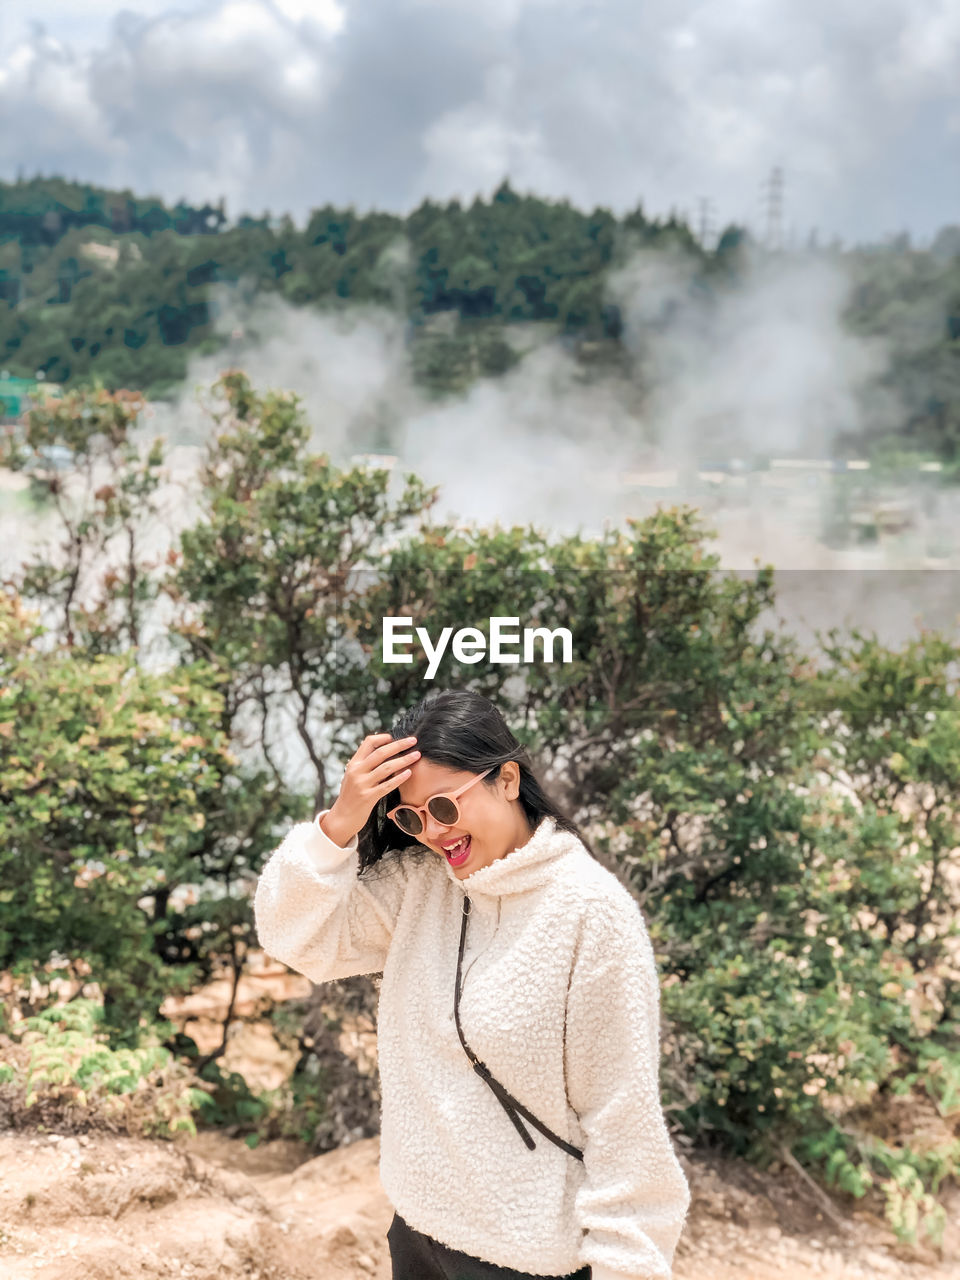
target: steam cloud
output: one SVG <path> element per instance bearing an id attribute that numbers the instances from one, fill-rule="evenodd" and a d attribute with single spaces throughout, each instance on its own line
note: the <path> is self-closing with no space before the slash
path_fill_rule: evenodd
<path id="1" fill-rule="evenodd" d="M 780 597 L 795 629 L 859 625 L 899 639 L 913 633 L 918 619 L 949 628 L 958 612 L 948 574 L 934 572 L 896 580 L 879 569 L 946 567 L 945 548 L 958 515 L 946 494 L 921 508 L 916 494 L 900 490 L 920 525 L 894 543 L 832 550 L 821 542 L 822 516 L 834 479 L 827 473 L 743 475 L 715 488 L 696 474 L 703 460 L 750 456 L 830 458 L 840 433 L 865 426 L 882 434 L 894 424 L 897 404 L 865 396 L 864 388 L 888 357 L 881 342 L 857 338 L 844 329 L 841 316 L 849 285 L 841 262 L 825 257 L 777 258 L 753 265 L 744 284 L 707 309 L 691 294 L 692 266 L 685 258 L 641 253 L 610 281 L 610 295 L 625 316 L 624 340 L 634 361 L 632 377 L 587 378 L 572 354 L 556 343 L 537 344 L 509 374 L 475 383 L 463 397 L 431 402 L 413 383 L 404 326 L 393 312 L 360 308 L 335 316 L 299 310 L 270 298 L 245 315 L 223 305 L 221 326 L 237 335 L 230 355 L 193 363 L 190 381 L 208 385 L 226 363 L 240 363 L 259 386 L 283 387 L 301 395 L 314 427 L 314 445 L 343 463 L 360 451 L 382 450 L 385 433 L 399 457 L 398 471 L 411 470 L 441 488 L 440 515 L 462 523 L 532 524 L 555 532 L 598 532 L 604 524 L 687 501 L 701 509 L 704 524 L 719 535 L 708 544 L 726 569 L 751 570 L 758 562 L 807 573 L 779 573 Z M 939 561 L 928 553 L 935 533 L 940 542 Z M 204 429 L 194 415 L 193 439 Z M 185 405 L 174 416 L 186 427 Z"/>
<path id="2" fill-rule="evenodd" d="M 288 389 L 300 396 L 314 428 L 314 444 L 342 463 L 359 452 L 396 451 L 403 466 L 441 487 L 441 512 L 461 521 L 537 524 L 560 531 L 597 531 L 604 521 L 651 510 L 659 487 L 670 502 L 704 497 L 693 478 L 702 460 L 756 455 L 829 457 L 839 433 L 861 426 L 865 385 L 887 359 L 881 344 L 852 337 L 840 323 L 848 285 L 841 267 L 828 259 L 778 260 L 752 269 L 747 282 L 708 308 L 692 293 L 693 263 L 686 257 L 642 252 L 610 280 L 610 296 L 624 316 L 624 340 L 633 360 L 632 375 L 589 375 L 565 346 L 540 339 L 509 374 L 477 382 L 461 397 L 432 402 L 413 383 L 405 326 L 392 311 L 358 307 L 336 314 L 297 308 L 268 296 L 243 309 L 225 291 L 217 297 L 218 329 L 230 339 L 226 352 L 192 361 L 188 386 L 207 386 L 224 367 L 242 366 L 258 386 Z M 198 444 L 209 428 L 190 395 L 164 421 L 175 442 Z M 770 550 L 766 537 L 752 542 L 748 530 L 746 544 L 727 548 L 724 562 L 748 564 Z M 885 430 L 893 422 L 894 404 L 879 419 L 872 404 L 871 430 Z M 788 534 L 790 514 L 779 508 L 776 516 Z M 822 563 L 810 547 L 804 568 Z"/>
<path id="3" fill-rule="evenodd" d="M 258 387 L 291 390 L 301 397 L 314 431 L 312 445 L 343 465 L 358 453 L 395 451 L 399 472 L 413 470 L 442 491 L 438 515 L 463 523 L 532 524 L 551 531 L 595 533 L 605 524 L 686 501 L 701 509 L 703 524 L 719 536 L 707 543 L 725 568 L 749 570 L 759 561 L 777 566 L 780 598 L 791 590 L 791 570 L 813 571 L 792 578 L 794 630 L 801 613 L 809 626 L 860 625 L 892 638 L 912 634 L 918 619 L 949 628 L 960 609 L 949 572 L 895 580 L 877 569 L 947 567 L 960 514 L 952 497 L 906 494 L 921 522 L 892 544 L 832 549 L 822 543 L 822 512 L 834 481 L 827 473 L 737 475 L 714 487 L 697 472 L 704 458 L 792 455 L 829 457 L 838 432 L 857 426 L 868 411 L 871 430 L 886 430 L 897 406 L 865 402 L 862 388 L 887 356 L 880 345 L 850 336 L 840 322 L 848 282 L 834 260 L 780 258 L 750 272 L 746 283 L 709 309 L 693 299 L 688 261 L 640 254 L 609 283 L 625 319 L 624 341 L 634 361 L 632 376 L 588 377 L 562 344 L 541 342 L 505 377 L 482 380 L 461 397 L 432 402 L 413 382 L 405 321 L 397 311 L 359 307 L 337 314 L 294 308 L 271 296 L 241 307 L 228 292 L 217 297 L 220 330 L 229 340 L 226 351 L 192 361 L 185 394 L 174 407 L 157 406 L 144 434 L 167 436 L 175 479 L 149 550 L 160 551 L 194 515 L 196 464 L 211 424 L 200 410 L 193 388 L 210 386 L 225 367 L 243 367 Z M 940 543 L 939 560 L 930 558 L 931 539 Z"/>
<path id="4" fill-rule="evenodd" d="M 758 258 L 751 264 L 748 288 L 722 293 L 711 307 L 693 293 L 694 263 L 688 258 L 649 253 L 639 255 L 611 280 L 611 291 L 625 318 L 625 340 L 651 387 L 650 410 L 664 452 L 682 465 L 693 456 L 799 455 L 816 458 L 831 454 L 840 433 L 860 429 L 866 385 L 887 364 L 884 343 L 855 337 L 844 329 L 840 318 L 850 284 L 840 262 L 811 256 Z M 870 422 L 873 433 L 893 424 L 893 405 L 889 422 Z"/>

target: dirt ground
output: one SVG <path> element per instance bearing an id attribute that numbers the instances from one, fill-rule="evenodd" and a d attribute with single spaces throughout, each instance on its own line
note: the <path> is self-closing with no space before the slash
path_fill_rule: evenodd
<path id="1" fill-rule="evenodd" d="M 241 1141 L 213 1132 L 172 1142 L 94 1134 L 73 1137 L 0 1133 L 0 1277 L 4 1280 L 146 1280 L 389 1280 L 390 1266 L 385 1235 L 392 1213 L 378 1178 L 379 1139 L 366 1139 L 318 1157 L 305 1159 L 303 1148 L 292 1142 L 272 1142 L 251 1150 Z M 699 1161 L 686 1164 L 694 1200 L 675 1263 L 675 1280 L 838 1280 L 842 1277 L 960 1280 L 960 1193 L 950 1206 L 950 1221 L 941 1252 L 901 1248 L 879 1221 L 846 1212 L 835 1226 L 812 1191 L 790 1170 L 771 1176 L 728 1161 Z"/>
<path id="2" fill-rule="evenodd" d="M 0 1132 L 0 1280 L 339 1280 L 390 1280 L 390 1265 L 385 1236 L 393 1213 L 378 1178 L 379 1138 L 363 1139 L 313 1159 L 299 1142 L 267 1142 L 251 1150 L 242 1140 L 214 1131 L 170 1142 L 92 1132 L 78 1136 Z M 902 1247 L 884 1223 L 858 1206 L 827 1201 L 793 1169 L 762 1173 L 739 1161 L 680 1155 L 693 1192 L 691 1210 L 675 1259 L 674 1280 L 840 1280 L 849 1276 L 881 1280 L 960 1280 L 960 1187 L 947 1202 L 948 1223 L 940 1249 Z M 253 953 L 236 995 L 235 1016 L 222 1066 L 242 1073 L 253 1088 L 275 1088 L 292 1066 L 261 1019 L 265 1005 L 306 996 L 311 984 L 259 953 Z M 206 1050 L 218 1042 L 231 987 L 222 978 L 185 997 L 170 1000 L 163 1009 Z M 345 1025 L 339 1038 L 340 1050 L 372 1071 L 376 1056 L 374 1028 Z"/>

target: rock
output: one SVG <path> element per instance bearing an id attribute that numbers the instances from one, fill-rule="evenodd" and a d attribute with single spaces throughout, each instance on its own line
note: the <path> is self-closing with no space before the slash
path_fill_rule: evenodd
<path id="1" fill-rule="evenodd" d="M 358 1238 L 354 1230 L 349 1226 L 344 1224 L 337 1227 L 328 1237 L 329 1242 L 333 1247 L 342 1248 L 356 1246 L 359 1242 Z"/>
<path id="2" fill-rule="evenodd" d="M 225 1242 L 229 1248 L 239 1251 L 246 1249 L 249 1245 L 255 1229 L 253 1225 L 248 1222 L 243 1222 L 239 1224 L 230 1226 L 225 1233 Z"/>

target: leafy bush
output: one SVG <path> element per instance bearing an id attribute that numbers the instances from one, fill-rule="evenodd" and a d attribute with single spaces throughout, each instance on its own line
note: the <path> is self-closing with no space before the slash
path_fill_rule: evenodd
<path id="1" fill-rule="evenodd" d="M 170 895 L 180 886 L 212 874 L 211 840 L 219 815 L 229 812 L 223 793 L 238 764 L 220 728 L 221 701 L 214 674 L 200 662 L 170 675 L 141 671 L 130 656 L 95 655 L 86 660 L 64 648 L 42 647 L 43 631 L 14 595 L 0 593 L 0 789 L 6 798 L 0 812 L 0 968 L 26 982 L 31 976 L 46 986 L 57 963 L 67 978 L 98 984 L 107 1009 L 108 1031 L 134 1041 L 141 1016 L 152 1022 L 168 992 L 190 988 L 208 963 L 209 922 L 221 917 L 228 932 L 237 913 L 236 899 L 210 894 L 191 939 L 192 919 L 182 922 L 183 942 L 173 946 Z"/>
<path id="2" fill-rule="evenodd" d="M 81 998 L 12 1024 L 0 1038 L 0 1124 L 14 1128 L 41 1127 L 62 1132 L 76 1132 L 94 1129 L 167 1138 L 180 1131 L 196 1134 L 195 1115 L 208 1100 L 210 1086 L 149 1035 L 138 1048 L 111 1048 L 103 1028 L 103 1008 L 98 1002 Z"/>

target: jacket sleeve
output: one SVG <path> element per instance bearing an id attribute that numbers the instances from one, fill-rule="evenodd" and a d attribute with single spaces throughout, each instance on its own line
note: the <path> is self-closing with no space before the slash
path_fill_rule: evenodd
<path id="1" fill-rule="evenodd" d="M 268 954 L 317 983 L 363 974 L 382 972 L 407 883 L 407 872 L 401 860 L 392 861 L 377 876 L 358 878 L 359 863 L 356 836 L 345 849 L 333 843 L 318 826 L 322 813 L 312 822 L 295 823 L 264 866 L 258 882 L 254 900 L 254 916 L 259 943 Z"/>
<path id="2" fill-rule="evenodd" d="M 596 904 L 586 914 L 566 1000 L 565 1065 L 569 1103 L 578 1114 L 584 1137 L 584 1179 L 575 1198 L 575 1213 L 582 1229 L 581 1264 L 590 1264 L 594 1280 L 668 1280 L 691 1195 L 667 1130 L 659 1095 L 659 985 L 654 954 L 639 907 L 625 892 L 622 902 Z"/>

